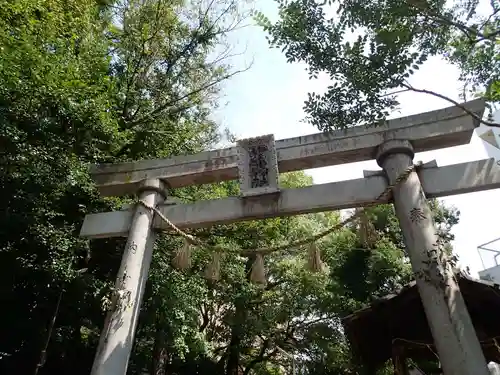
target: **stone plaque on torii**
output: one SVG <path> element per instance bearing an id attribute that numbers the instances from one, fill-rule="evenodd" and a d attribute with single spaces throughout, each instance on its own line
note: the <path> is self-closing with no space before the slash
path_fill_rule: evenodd
<path id="1" fill-rule="evenodd" d="M 235 147 L 166 159 L 95 166 L 91 172 L 101 194 L 105 196 L 136 194 L 143 204 L 118 211 L 87 215 L 81 230 L 81 236 L 89 238 L 128 237 L 115 287 L 119 301 L 107 315 L 92 370 L 92 375 L 125 375 L 133 343 L 139 312 L 152 254 L 156 231 L 171 228 L 160 216 L 166 217 L 178 228 L 198 228 L 241 221 L 359 207 L 376 203 L 377 197 L 391 184 L 399 183 L 391 193 L 428 320 L 445 374 L 462 375 L 489 375 L 488 369 L 472 324 L 456 282 L 439 259 L 434 225 L 426 199 L 491 189 L 500 188 L 500 168 L 493 159 L 488 159 L 440 167 L 434 162 L 425 164 L 401 181 L 397 178 L 412 165 L 414 153 L 467 144 L 479 122 L 470 112 L 481 118 L 485 107 L 483 100 L 475 100 L 453 107 L 388 121 L 383 125 L 375 127 L 356 127 L 341 131 L 317 134 L 275 141 L 272 135 L 238 141 Z M 361 161 L 375 159 L 384 170 L 364 172 L 364 178 L 293 189 L 280 189 L 278 185 L 279 173 Z M 188 204 L 173 204 L 165 200 L 170 189 L 240 178 L 240 196 L 209 200 Z M 148 208 L 155 207 L 161 215 Z"/>

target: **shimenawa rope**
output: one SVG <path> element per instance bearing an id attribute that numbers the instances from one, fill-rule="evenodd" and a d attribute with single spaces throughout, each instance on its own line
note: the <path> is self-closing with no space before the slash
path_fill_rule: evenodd
<path id="1" fill-rule="evenodd" d="M 262 256 L 277 251 L 293 248 L 298 248 L 315 243 L 320 239 L 338 230 L 359 218 L 365 214 L 366 208 L 375 206 L 379 204 L 386 203 L 390 200 L 393 191 L 399 184 L 407 179 L 411 173 L 421 166 L 423 162 L 419 162 L 405 169 L 397 178 L 394 183 L 387 186 L 381 194 L 377 197 L 373 203 L 369 204 L 341 222 L 322 232 L 302 240 L 294 241 L 285 244 L 272 247 L 262 248 L 251 250 L 240 249 L 239 254 L 242 256 L 257 256 L 256 263 L 262 264 Z M 173 223 L 156 207 L 152 206 L 141 200 L 136 202 L 158 215 L 173 231 L 185 239 L 188 244 L 221 251 L 221 249 L 203 242 L 199 239 L 183 231 Z M 178 268 L 187 268 L 190 262 L 189 259 L 185 259 L 185 265 Z M 189 256 L 185 254 L 184 257 Z M 262 272 L 256 272 L 260 274 Z"/>

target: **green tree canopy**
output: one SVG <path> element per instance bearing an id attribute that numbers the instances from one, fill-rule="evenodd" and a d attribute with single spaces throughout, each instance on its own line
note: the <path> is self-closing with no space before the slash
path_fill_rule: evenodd
<path id="1" fill-rule="evenodd" d="M 0 186 L 5 197 L 0 204 L 1 306 L 11 306 L 2 311 L 0 348 L 2 373 L 33 373 L 37 367 L 48 373 L 88 374 L 103 321 L 101 300 L 116 274 L 123 244 L 120 240 L 95 241 L 90 244 L 77 236 L 85 214 L 119 207 L 124 200 L 99 198 L 88 173 L 88 166 L 93 163 L 165 156 L 202 151 L 219 140 L 217 126 L 209 117 L 210 109 L 216 107 L 220 83 L 233 74 L 223 56 L 213 51 L 241 19 L 234 2 L 228 1 L 194 2 L 188 3 L 159 0 L 117 2 L 85 0 L 23 0 L 0 3 L 0 48 L 2 55 L 0 66 Z M 49 337 L 51 350 L 43 354 Z M 56 326 L 50 323 L 57 316 Z"/>
<path id="2" fill-rule="evenodd" d="M 317 79 L 320 73 L 332 80 L 324 93 L 310 93 L 304 107 L 308 121 L 321 130 L 327 130 L 363 124 L 376 124 L 386 119 L 398 106 L 397 93 L 411 91 L 432 95 L 456 104 L 454 99 L 409 83 L 409 79 L 431 56 L 440 56 L 458 67 L 461 73 L 460 79 L 464 86 L 459 95 L 464 99 L 481 95 L 491 106 L 499 101 L 499 68 L 498 48 L 500 35 L 499 2 L 464 1 L 416 0 L 363 1 L 359 0 L 336 1 L 296 0 L 277 0 L 279 19 L 272 23 L 264 14 L 258 13 L 255 17 L 269 35 L 269 42 L 272 47 L 281 48 L 288 61 L 306 63 L 310 79 Z M 489 121 L 484 121 L 488 125 L 497 126 Z"/>

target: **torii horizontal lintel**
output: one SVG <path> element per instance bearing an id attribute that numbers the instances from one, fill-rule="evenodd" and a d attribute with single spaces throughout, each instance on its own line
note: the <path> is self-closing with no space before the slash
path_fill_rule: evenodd
<path id="1" fill-rule="evenodd" d="M 276 194 L 244 198 L 234 197 L 203 201 L 191 204 L 163 205 L 158 209 L 179 228 L 196 228 L 207 227 L 218 224 L 227 224 L 250 220 L 336 210 L 363 206 L 375 202 L 377 197 L 387 186 L 385 177 L 375 174 L 370 177 L 309 186 L 295 189 L 284 189 Z M 493 158 L 476 161 L 439 167 L 429 163 L 420 169 L 419 174 L 424 190 L 428 198 L 435 198 L 453 195 L 500 188 L 500 167 Z M 127 210 L 87 215 L 79 235 L 89 238 L 101 238 L 127 236 L 134 210 Z M 168 229 L 167 225 L 157 216 L 153 226 L 158 229 Z"/>
<path id="2" fill-rule="evenodd" d="M 326 133 L 320 133 L 275 141 L 279 173 L 363 161 L 373 159 L 379 145 L 390 139 L 404 139 L 411 142 L 416 152 L 420 152 L 461 145 L 469 142 L 474 129 L 479 125 L 477 120 L 466 111 L 472 113 L 481 118 L 485 108 L 484 100 L 479 99 L 461 104 L 462 108 L 456 106 L 387 121 L 384 125 L 368 127 L 362 126 Z M 139 182 L 148 178 L 164 179 L 173 188 L 238 179 L 238 151 L 237 146 L 185 156 L 178 156 L 168 159 L 149 160 L 116 164 L 106 164 L 93 167 L 91 172 L 102 196 L 117 196 L 135 193 Z"/>

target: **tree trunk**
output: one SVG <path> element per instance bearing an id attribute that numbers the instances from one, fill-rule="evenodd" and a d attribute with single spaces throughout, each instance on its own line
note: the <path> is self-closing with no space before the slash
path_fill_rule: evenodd
<path id="1" fill-rule="evenodd" d="M 152 356 L 152 364 L 151 375 L 167 375 L 168 355 L 168 350 L 166 340 L 166 336 L 165 327 L 162 326 L 161 322 L 161 318 L 157 315 L 155 326 L 156 330 Z"/>
<path id="2" fill-rule="evenodd" d="M 232 330 L 232 334 L 230 343 L 227 363 L 226 370 L 226 375 L 239 375 L 239 357 L 240 345 L 241 341 L 239 335 L 238 328 L 234 327 Z"/>
<path id="3" fill-rule="evenodd" d="M 226 375 L 240 375 L 240 367 L 239 358 L 241 347 L 242 327 L 246 317 L 246 310 L 243 302 L 240 298 L 235 301 L 235 319 L 231 328 L 231 338 L 228 350 L 228 355 L 226 367 Z M 251 269 L 253 262 L 253 258 L 248 258 L 245 268 L 246 274 L 250 275 Z M 249 279 L 249 276 L 246 277 Z"/>

